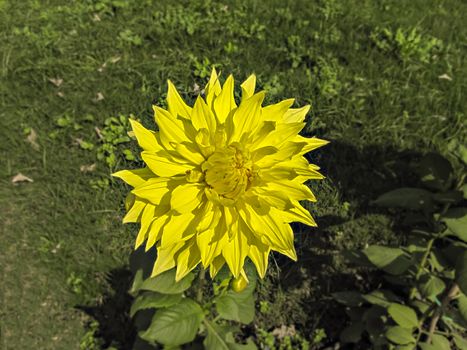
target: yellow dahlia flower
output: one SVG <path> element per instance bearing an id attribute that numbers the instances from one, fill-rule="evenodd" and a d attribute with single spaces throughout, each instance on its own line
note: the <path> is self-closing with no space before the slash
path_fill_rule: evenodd
<path id="1" fill-rule="evenodd" d="M 289 99 L 263 108 L 264 91 L 254 93 L 256 78 L 253 74 L 241 85 L 242 97 L 238 107 L 234 98 L 234 78 L 229 76 L 222 87 L 214 69 L 205 90 L 205 98 L 199 96 L 192 108 L 185 103 L 172 83 L 168 81 L 167 110 L 154 106 L 155 120 L 159 128 L 158 132 L 148 130 L 135 120 L 130 120 L 137 140 L 143 150 L 142 157 L 147 166 L 141 169 L 120 171 L 112 174 L 134 187 L 127 201 L 127 213 L 122 222 L 140 222 L 141 226 L 136 241 L 136 248 L 145 242 L 147 250 L 156 244 L 158 254 L 153 268 L 152 277 L 177 266 L 176 279 L 179 280 L 201 263 L 214 276 L 225 263 L 236 278 L 246 278 L 243 266 L 247 257 L 254 263 L 260 276 L 264 278 L 268 263 L 268 255 L 272 249 L 295 260 L 294 237 L 289 222 L 300 222 L 310 226 L 317 225 L 307 210 L 300 205 L 300 200 L 317 201 L 304 182 L 311 179 L 322 179 L 318 166 L 310 164 L 303 155 L 328 142 L 314 137 L 306 138 L 298 135 L 304 126 L 304 119 L 310 107 L 290 108 L 295 100 Z"/>

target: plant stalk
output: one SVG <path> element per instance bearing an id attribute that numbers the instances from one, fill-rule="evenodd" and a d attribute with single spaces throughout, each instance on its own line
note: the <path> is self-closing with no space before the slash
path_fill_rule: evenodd
<path id="1" fill-rule="evenodd" d="M 418 282 L 418 281 L 422 274 L 429 255 L 431 251 L 435 238 L 431 238 L 428 242 L 426 249 L 419 266 L 415 277 L 415 283 Z M 413 300 L 415 296 L 417 289 L 416 285 L 415 285 L 411 288 L 409 296 L 409 300 Z"/>
<path id="2" fill-rule="evenodd" d="M 429 329 L 429 333 L 427 339 L 427 343 L 431 343 L 432 338 L 434 333 L 436 329 L 437 324 L 445 308 L 447 307 L 451 300 L 452 300 L 456 297 L 459 292 L 459 286 L 455 283 L 454 283 L 447 294 L 446 294 L 441 303 L 441 304 L 436 310 L 430 323 Z"/>
<path id="3" fill-rule="evenodd" d="M 199 303 L 201 304 L 203 300 L 203 291 L 205 279 L 205 275 L 206 271 L 202 266 L 201 268 L 198 277 L 198 283 L 197 296 L 196 298 L 198 302 Z"/>

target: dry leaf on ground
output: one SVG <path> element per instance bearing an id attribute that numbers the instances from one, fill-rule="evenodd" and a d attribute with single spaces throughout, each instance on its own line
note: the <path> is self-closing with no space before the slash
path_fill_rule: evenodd
<path id="1" fill-rule="evenodd" d="M 15 175 L 11 180 L 12 183 L 15 184 L 23 182 L 33 182 L 33 179 L 30 178 L 26 176 L 21 173 L 19 173 Z"/>
<path id="2" fill-rule="evenodd" d="M 81 165 L 80 167 L 80 171 L 84 173 L 93 172 L 96 168 L 96 163 L 92 163 L 94 164 L 85 165 Z"/>
<path id="3" fill-rule="evenodd" d="M 63 82 L 63 79 L 59 78 L 49 78 L 48 80 L 54 85 L 57 87 L 61 86 Z"/>
<path id="4" fill-rule="evenodd" d="M 452 81 L 452 79 L 449 75 L 445 73 L 446 74 L 443 74 L 437 77 L 440 79 L 451 81 Z"/>
<path id="5" fill-rule="evenodd" d="M 29 134 L 26 139 L 28 143 L 30 143 L 33 149 L 38 151 L 40 148 L 39 144 L 37 142 L 37 134 L 35 130 L 33 129 L 32 128 Z"/>

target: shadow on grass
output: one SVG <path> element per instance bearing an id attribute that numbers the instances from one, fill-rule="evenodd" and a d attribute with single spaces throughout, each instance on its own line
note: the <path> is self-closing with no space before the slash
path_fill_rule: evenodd
<path id="1" fill-rule="evenodd" d="M 132 349 L 136 334 L 129 314 L 132 298 L 128 293 L 133 277 L 133 275 L 129 269 L 123 268 L 118 268 L 109 272 L 107 280 L 110 286 L 111 291 L 104 295 L 100 303 L 96 305 L 87 306 L 80 305 L 76 307 L 81 310 L 98 322 L 98 328 L 94 336 L 102 342 L 102 348 L 106 349 L 110 347 L 120 350 L 128 350 Z"/>
<path id="2" fill-rule="evenodd" d="M 336 190 L 340 203 L 349 202 L 352 207 L 352 215 L 341 216 L 332 214 L 315 218 L 319 226 L 313 230 L 300 224 L 294 224 L 294 232 L 302 232 L 306 238 L 300 248 L 301 252 L 299 260 L 295 263 L 284 257 L 276 257 L 279 273 L 278 280 L 284 292 L 299 294 L 302 289 L 305 296 L 298 302 L 308 319 L 302 325 L 305 329 L 304 334 L 309 334 L 318 324 L 326 329 L 326 333 L 332 338 L 336 339 L 340 330 L 342 330 L 346 321 L 345 313 L 341 305 L 333 302 L 331 294 L 338 291 L 356 289 L 365 290 L 377 279 L 371 271 L 351 269 L 344 261 L 342 246 L 335 243 L 335 228 L 368 215 L 386 213 L 387 211 L 370 205 L 370 202 L 383 193 L 396 188 L 416 186 L 418 181 L 414 171 L 414 164 L 421 156 L 420 152 L 409 150 L 400 150 L 393 146 L 370 145 L 360 149 L 341 141 L 333 141 L 320 152 L 311 162 L 320 164 L 322 171 Z M 392 229 L 397 232 L 400 228 L 397 222 Z M 369 228 L 364 226 L 356 228 L 364 231 Z M 348 245 L 353 246 L 354 242 Z"/>
<path id="3" fill-rule="evenodd" d="M 309 335 L 317 326 L 326 328 L 327 335 L 335 339 L 346 321 L 342 307 L 332 302 L 331 293 L 349 289 L 367 289 L 371 275 L 358 273 L 342 264 L 342 253 L 334 243 L 332 227 L 344 224 L 349 221 L 373 213 L 384 212 L 368 203 L 382 193 L 397 187 L 412 186 L 416 184 L 412 163 L 420 157 L 420 153 L 413 151 L 401 151 L 394 147 L 373 145 L 360 149 L 341 141 L 333 141 L 326 149 L 314 156 L 313 162 L 320 164 L 323 172 L 329 178 L 339 197 L 339 203 L 351 202 L 355 211 L 351 217 L 343 217 L 331 214 L 316 218 L 320 226 L 309 236 L 304 243 L 300 260 L 296 264 L 276 253 L 275 258 L 279 273 L 277 280 L 284 292 L 289 293 L 305 288 L 309 289 L 299 297 L 298 305 L 302 307 L 307 319 L 298 328 L 302 334 Z M 132 278 L 132 271 L 136 271 L 135 266 L 141 265 L 137 254 L 133 254 L 130 263 L 131 269 L 119 269 L 111 271 L 109 275 L 109 282 L 112 287 L 112 293 L 104 296 L 102 303 L 96 306 L 84 306 L 78 307 L 99 322 L 99 329 L 96 335 L 104 340 L 104 348 L 112 346 L 120 350 L 132 349 L 136 334 L 129 313 L 132 298 L 128 293 Z M 311 229 L 293 223 L 294 232 L 306 232 Z M 326 155 L 321 159 L 320 154 Z"/>

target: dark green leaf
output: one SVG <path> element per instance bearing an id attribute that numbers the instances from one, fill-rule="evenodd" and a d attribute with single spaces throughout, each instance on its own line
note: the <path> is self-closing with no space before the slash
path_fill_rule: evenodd
<path id="1" fill-rule="evenodd" d="M 139 334 L 141 338 L 150 341 L 156 341 L 162 344 L 174 346 L 184 344 L 194 340 L 202 320 L 204 317 L 202 308 L 197 303 L 190 299 L 182 299 L 179 303 L 168 308 L 160 309 L 156 312 L 148 329 Z"/>
<path id="2" fill-rule="evenodd" d="M 405 209 L 416 210 L 433 211 L 433 204 L 432 193 L 428 191 L 422 189 L 416 188 L 401 188 L 386 193 L 382 195 L 372 202 L 375 205 L 383 207 L 397 207 Z"/>
<path id="3" fill-rule="evenodd" d="M 445 158 L 438 154 L 434 153 L 429 153 L 422 158 L 420 162 L 417 170 L 422 182 L 426 186 L 431 189 L 442 191 L 448 189 L 450 186 L 451 178 L 453 169 L 449 161 Z"/>
<path id="4" fill-rule="evenodd" d="M 359 342 L 362 336 L 363 331 L 365 330 L 365 325 L 361 322 L 355 322 L 348 326 L 349 327 L 344 328 L 340 334 L 340 339 L 342 343 L 355 343 Z"/>
<path id="5" fill-rule="evenodd" d="M 449 191 L 441 193 L 434 194 L 433 196 L 434 200 L 440 203 L 445 204 L 455 204 L 459 202 L 463 199 L 463 192 L 459 191 L 456 191 L 452 190 L 454 191 Z"/>
<path id="6" fill-rule="evenodd" d="M 356 307 L 361 305 L 363 303 L 362 294 L 358 292 L 354 291 L 344 291 L 342 292 L 338 292 L 332 293 L 333 298 L 338 302 L 344 305 L 352 307 Z"/>
<path id="7" fill-rule="evenodd" d="M 467 250 L 463 250 L 465 251 L 459 256 L 457 261 L 455 275 L 456 281 L 460 288 L 463 293 L 467 295 Z"/>
<path id="8" fill-rule="evenodd" d="M 392 292 L 388 290 L 375 290 L 368 294 L 362 296 L 362 298 L 371 304 L 378 305 L 386 308 L 387 307 L 393 302 L 399 301 L 396 295 Z"/>
<path id="9" fill-rule="evenodd" d="M 131 307 L 130 314 L 131 318 L 138 311 L 143 309 L 167 307 L 175 304 L 179 302 L 182 298 L 182 294 L 161 294 L 153 292 L 149 292 L 151 293 L 146 293 L 137 297 L 134 301 Z"/>
<path id="10" fill-rule="evenodd" d="M 155 277 L 146 279 L 141 286 L 140 289 L 144 290 L 148 290 L 160 293 L 167 294 L 177 294 L 181 293 L 189 288 L 194 278 L 194 274 L 190 273 L 178 282 L 175 281 L 176 269 L 172 269 Z"/>
<path id="11" fill-rule="evenodd" d="M 416 312 L 411 308 L 407 306 L 395 303 L 394 303 L 389 306 L 388 311 L 389 314 L 396 323 L 400 326 L 404 328 L 414 328 L 418 326 L 418 320 Z"/>
<path id="12" fill-rule="evenodd" d="M 467 242 L 467 208 L 461 207 L 457 208 L 451 208 L 443 215 L 441 220 L 445 222 L 450 231 L 456 236 L 465 242 Z"/>
<path id="13" fill-rule="evenodd" d="M 412 330 L 398 326 L 394 326 L 387 329 L 385 336 L 386 335 L 387 339 L 391 341 L 392 343 L 400 345 L 403 345 L 411 343 L 415 343 L 415 339 L 412 334 Z"/>
<path id="14" fill-rule="evenodd" d="M 397 248 L 393 248 L 382 246 L 378 246 L 374 245 L 369 247 L 363 251 L 369 260 L 377 267 L 391 274 L 396 275 L 402 274 L 404 272 L 409 268 L 412 263 L 405 255 L 405 254 L 401 249 Z"/>

